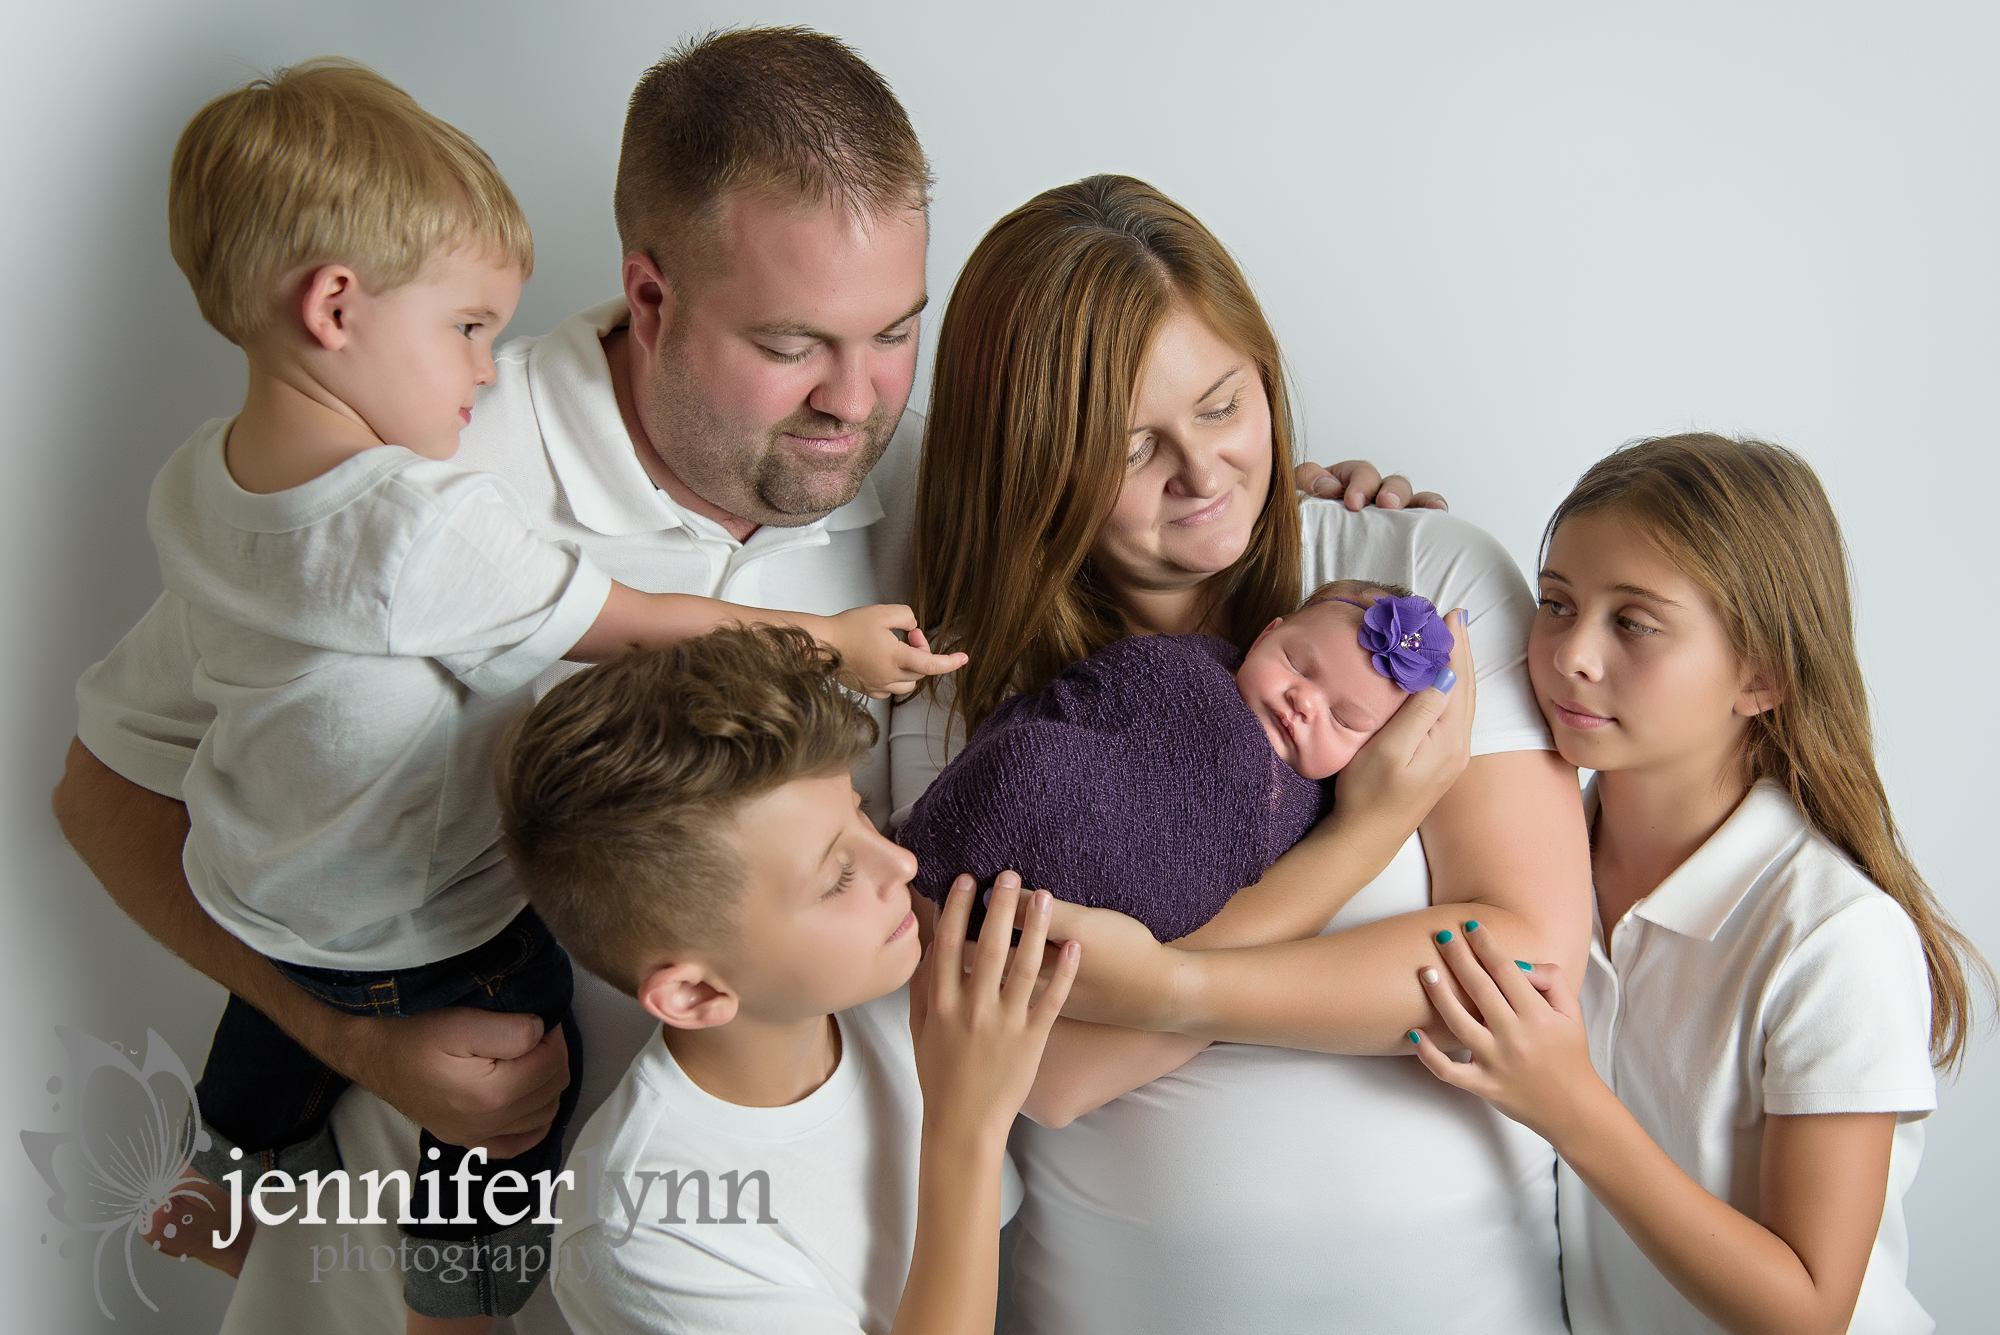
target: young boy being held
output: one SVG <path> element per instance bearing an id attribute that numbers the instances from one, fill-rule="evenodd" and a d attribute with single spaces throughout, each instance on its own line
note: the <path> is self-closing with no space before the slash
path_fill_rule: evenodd
<path id="1" fill-rule="evenodd" d="M 464 1151 L 424 1134 L 409 1234 L 483 1251 L 546 1244 L 550 1223 L 499 1223 L 529 1197 L 500 1185 L 496 1218 L 486 1217 L 487 1181 L 556 1169 L 580 1060 L 568 962 L 516 888 L 499 849 L 489 763 L 504 721 L 526 703 L 533 678 L 562 658 L 595 659 L 636 644 L 668 644 L 736 618 L 794 623 L 847 649 L 862 688 L 887 694 L 952 661 L 927 654 L 905 608 L 863 608 L 831 618 L 754 611 L 695 597 L 643 594 L 614 584 L 570 546 L 536 539 L 519 496 L 501 480 L 448 465 L 533 258 L 528 223 L 492 163 L 471 141 L 368 69 L 322 59 L 216 99 L 191 120 L 176 149 L 169 192 L 170 244 L 209 322 L 246 352 L 249 391 L 236 417 L 204 425 L 161 470 L 147 514 L 167 591 L 196 655 L 195 695 L 215 709 L 182 787 L 191 826 L 184 857 L 189 884 L 209 915 L 325 1003 L 350 1013 L 397 1017 L 458 1005 L 536 1015 L 567 1034 L 572 1076 L 552 1129 L 536 1149 L 471 1171 L 473 1214 L 449 1208 Z M 197 1094 L 214 1144 L 195 1161 L 205 1177 L 339 1167 L 326 1116 L 346 1081 L 241 1000 L 230 999 Z M 540 1274 L 475 1264 L 470 1282 L 443 1283 L 444 1265 L 405 1275 L 413 1329 L 429 1318 L 484 1318 L 519 1310 Z M 233 1275 L 249 1245 L 246 1229 L 226 1252 L 192 1251 Z M 212 1236 L 204 1217 L 166 1248 L 190 1251 Z"/>
<path id="2" fill-rule="evenodd" d="M 962 877 L 946 901 L 929 964 L 911 981 L 921 954 L 909 886 L 916 859 L 879 834 L 861 810 L 847 771 L 871 746 L 876 725 L 835 683 L 834 658 L 795 629 L 721 630 L 668 651 L 632 655 L 562 681 L 522 721 L 502 763 L 505 838 L 537 908 L 580 963 L 639 1000 L 663 1025 L 580 1135 L 557 1208 L 555 1296 L 582 1335 L 645 1331 L 984 1332 L 992 1329 L 1006 1139 L 1076 968 L 1078 949 L 1064 948 L 1045 994 L 1031 1006 L 1051 899 L 1038 891 L 1028 907 L 1014 964 L 1006 962 L 1020 879 L 998 878 L 987 929 L 962 968 L 973 881 Z"/>

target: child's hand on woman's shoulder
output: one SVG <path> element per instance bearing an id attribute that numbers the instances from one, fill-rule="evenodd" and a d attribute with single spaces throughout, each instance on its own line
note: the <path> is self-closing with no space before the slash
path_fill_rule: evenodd
<path id="1" fill-rule="evenodd" d="M 1438 967 L 1426 966 L 1418 975 L 1431 1005 L 1455 1041 L 1451 1046 L 1470 1051 L 1470 1061 L 1454 1061 L 1431 1033 L 1413 1029 L 1409 1035 L 1426 1067 L 1447 1083 L 1481 1096 L 1510 1117 L 1554 1141 L 1585 1122 L 1593 1097 L 1612 1097 L 1593 1067 L 1576 993 L 1558 965 L 1521 962 L 1476 921 L 1467 921 L 1462 931 L 1440 931 L 1434 939 L 1449 977 Z"/>

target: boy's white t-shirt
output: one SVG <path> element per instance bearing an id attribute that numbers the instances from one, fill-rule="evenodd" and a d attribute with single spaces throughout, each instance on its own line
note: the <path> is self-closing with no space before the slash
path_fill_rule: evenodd
<path id="1" fill-rule="evenodd" d="M 374 971 L 430 963 L 482 945 L 526 904 L 502 865 L 491 761 L 508 717 L 528 702 L 528 685 L 577 643 L 603 607 L 611 582 L 572 546 L 534 537 L 524 503 L 506 482 L 388 445 L 366 450 L 298 487 L 261 495 L 240 488 L 223 459 L 229 422 L 209 422 L 166 463 L 153 488 L 147 519 L 193 664 L 192 694 L 215 711 L 180 785 L 191 823 L 183 859 L 190 886 L 211 917 L 262 955 L 301 965 Z"/>
<path id="2" fill-rule="evenodd" d="M 575 1175 L 557 1197 L 552 1283 L 563 1312 L 577 1335 L 620 1335 L 669 1330 L 694 1335 L 813 1335 L 889 1331 L 905 1285 L 915 1236 L 922 1103 L 909 1028 L 908 991 L 904 988 L 838 1015 L 842 1051 L 835 1071 L 819 1089 L 788 1107 L 754 1108 L 727 1103 L 703 1091 L 681 1071 L 658 1030 L 633 1061 L 622 1083 L 580 1134 L 566 1167 Z M 1021 1195 L 1011 1164 L 1004 1164 L 1002 1222 L 1012 1215 Z"/>
<path id="3" fill-rule="evenodd" d="M 1560 1335 L 1564 1332 L 1555 1211 L 1554 1157 L 1547 1143 L 1475 1097 L 1444 1085 L 1412 1058 L 1344 1056 L 1217 1042 L 1176 1070 L 1054 1131 L 1021 1118 L 1010 1145 L 1027 1191 L 1012 1273 L 1013 1330 L 1091 1335 L 1325 1331 Z M 1347 511 L 1336 502 L 1304 499 L 1302 594 L 1335 577 L 1398 582 L 1446 609 L 1466 607 L 1479 687 L 1472 754 L 1551 749 L 1525 673 L 1525 643 L 1535 604 L 1514 562 L 1494 539 L 1465 521 L 1437 511 Z M 943 711 L 920 693 L 892 715 L 891 770 L 898 809 L 909 806 L 948 756 Z M 1431 878 L 1415 834 L 1386 870 L 1342 908 L 1329 931 L 1428 907 Z"/>
<path id="4" fill-rule="evenodd" d="M 1651 1137 L 1700 1185 L 1754 1220 L 1758 1217 L 1761 1147 L 1767 1115 L 1899 1113 L 1881 1222 L 1849 1331 L 1856 1335 L 1923 1335 L 1935 1326 L 1906 1288 L 1908 1241 L 1902 1203 L 1922 1156 L 1923 1119 L 1937 1104 L 1929 1056 L 1930 992 L 1922 945 L 1908 914 L 1809 824 L 1783 788 L 1757 785 L 1713 837 L 1615 926 L 1608 954 L 1596 929 L 1581 995 L 1594 1066 Z M 1707 1335 L 1722 1331 L 1669 1285 L 1577 1176 L 1565 1166 L 1560 1174 L 1563 1267 L 1572 1326 L 1577 1335 Z"/>

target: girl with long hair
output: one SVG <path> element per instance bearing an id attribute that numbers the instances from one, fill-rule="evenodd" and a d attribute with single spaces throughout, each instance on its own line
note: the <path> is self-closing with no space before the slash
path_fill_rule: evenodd
<path id="1" fill-rule="evenodd" d="M 1950 921 L 1903 847 L 1875 764 L 1840 530 L 1818 478 L 1793 452 L 1763 442 L 1689 434 L 1634 443 L 1594 465 L 1557 510 L 1545 533 L 1540 608 L 1529 642 L 1529 675 L 1563 757 L 1596 773 L 1588 800 L 1598 923 L 1579 993 L 1561 966 L 1516 962 L 1505 932 L 1471 921 L 1435 934 L 1445 967 L 1419 971 L 1445 1025 L 1409 1037 L 1438 1078 L 1479 1095 L 1548 1138 L 1562 1157 L 1561 1218 L 1567 1305 L 1576 1332 L 1929 1332 L 1933 1325 L 1909 1293 L 1902 1201 L 1922 1151 L 1923 1117 L 1936 1106 L 1933 1072 L 1962 1058 L 1974 1014 L 1968 977 L 1986 966 Z M 1444 1047 L 1470 1049 L 1470 1062 L 1453 1062 Z"/>

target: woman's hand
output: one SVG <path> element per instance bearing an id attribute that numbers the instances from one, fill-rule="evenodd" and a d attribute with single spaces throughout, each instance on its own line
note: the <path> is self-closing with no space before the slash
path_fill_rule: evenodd
<path id="1" fill-rule="evenodd" d="M 1046 890 L 1022 897 L 1019 876 L 1007 871 L 995 879 L 987 916 L 968 967 L 963 958 L 975 882 L 969 874 L 958 877 L 945 901 L 930 951 L 910 985 L 911 1026 L 928 1136 L 934 1131 L 952 1140 L 988 1138 L 1002 1143 L 1032 1084 L 1050 1031 L 1074 980 L 1082 947 L 1071 941 L 1057 950 L 1052 975 L 1037 1000 L 1035 994 L 1054 900 Z M 1018 900 L 1022 918 L 1020 945 L 1010 965 L 1008 954 Z"/>
<path id="2" fill-rule="evenodd" d="M 1171 1030 L 1176 1019 L 1183 971 L 1189 953 L 1158 942 L 1141 922 L 1117 911 L 1082 906 L 1054 900 L 1046 930 L 1049 941 L 1081 946 L 1087 965 L 1077 970 L 1062 1010 L 1065 1017 L 1133 1029 Z M 988 924 L 998 914 L 998 886 Z M 1028 920 L 1024 915 L 1022 943 L 1025 954 Z"/>
<path id="3" fill-rule="evenodd" d="M 1376 821 L 1397 834 L 1397 846 L 1418 826 L 1463 773 L 1470 757 L 1470 739 L 1477 689 L 1466 613 L 1460 608 L 1447 620 L 1455 639 L 1444 691 L 1434 687 L 1411 695 L 1381 729 L 1366 741 L 1336 778 L 1335 819 Z"/>
<path id="4" fill-rule="evenodd" d="M 1576 995 L 1558 965 L 1520 962 L 1474 919 L 1461 932 L 1441 931 L 1435 939 L 1449 978 L 1436 967 L 1426 967 L 1418 973 L 1426 995 L 1456 1041 L 1450 1046 L 1471 1051 L 1470 1062 L 1455 1062 L 1428 1032 L 1411 1030 L 1420 1059 L 1439 1079 L 1486 1099 L 1510 1117 L 1558 1144 L 1587 1117 L 1589 1101 L 1609 1095 L 1594 1069 Z M 1477 1014 L 1468 1009 L 1461 997 L 1469 999 Z"/>

